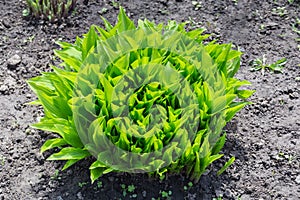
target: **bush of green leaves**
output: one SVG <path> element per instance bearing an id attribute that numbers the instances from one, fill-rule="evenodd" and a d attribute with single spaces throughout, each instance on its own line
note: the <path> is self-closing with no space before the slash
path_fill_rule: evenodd
<path id="1" fill-rule="evenodd" d="M 184 28 L 185 24 L 171 21 L 166 24 L 156 24 L 147 20 L 139 20 L 137 27 L 127 16 L 121 8 L 115 27 L 104 19 L 105 29 L 95 25 L 81 38 L 77 38 L 74 44 L 59 42 L 61 50 L 55 50 L 55 54 L 63 61 L 60 67 L 52 66 L 53 72 L 46 72 L 27 81 L 39 99 L 33 103 L 43 106 L 45 116 L 34 127 L 38 129 L 57 133 L 59 137 L 47 140 L 41 148 L 41 153 L 53 148 L 59 149 L 58 153 L 53 153 L 47 160 L 67 160 L 63 169 L 66 169 L 78 161 L 93 156 L 95 161 L 89 166 L 92 181 L 109 172 L 132 171 L 125 167 L 126 163 L 137 162 L 128 152 L 142 155 L 141 160 L 146 161 L 150 165 L 136 164 L 136 171 L 153 173 L 162 176 L 166 173 L 184 173 L 196 182 L 211 163 L 223 156 L 220 152 L 225 142 L 226 136 L 222 131 L 227 122 L 231 120 L 236 113 L 249 103 L 245 99 L 251 96 L 254 91 L 239 89 L 239 87 L 251 84 L 244 80 L 239 80 L 233 77 L 240 67 L 240 60 L 241 52 L 232 49 L 230 44 L 219 44 L 212 42 L 204 45 L 203 40 L 210 36 L 203 34 L 203 29 L 188 31 Z M 164 66 L 177 72 L 192 89 L 179 87 L 178 92 L 173 88 L 171 72 L 157 72 L 158 66 Z M 190 104 L 192 97 L 196 98 L 196 104 L 185 105 L 197 111 L 185 115 L 181 104 Z M 146 128 L 157 115 L 164 116 L 166 120 L 160 121 L 161 117 L 155 121 L 163 124 L 152 124 L 154 128 L 150 130 Z M 129 85 L 118 83 L 125 80 L 133 85 L 137 84 L 135 90 L 126 87 Z M 120 152 L 110 149 L 107 140 L 121 150 Z M 196 127 L 193 132 L 188 131 L 188 126 L 182 126 L 183 123 Z M 155 73 L 162 83 L 150 78 Z M 149 78 L 150 83 L 139 86 L 136 82 L 142 83 Z M 137 130 L 143 130 L 148 137 L 142 137 Z M 128 110 L 128 116 L 122 116 L 126 106 Z M 157 113 L 150 112 L 155 104 Z M 154 157 L 147 153 L 157 151 Z M 169 146 L 164 152 L 160 151 L 165 146 Z M 192 134 L 191 140 L 186 139 Z M 123 127 L 119 126 L 122 120 Z"/>
<path id="2" fill-rule="evenodd" d="M 37 18 L 41 18 L 46 19 L 50 21 L 59 20 L 68 16 L 70 12 L 72 12 L 74 9 L 76 5 L 76 0 L 26 0 L 27 5 L 28 9 L 24 10 L 22 14 L 26 16 L 30 14 L 35 17 Z"/>

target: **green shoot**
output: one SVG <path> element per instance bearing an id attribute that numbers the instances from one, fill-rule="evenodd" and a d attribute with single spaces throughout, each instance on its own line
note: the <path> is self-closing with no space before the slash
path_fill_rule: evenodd
<path id="1" fill-rule="evenodd" d="M 235 160 L 235 157 L 231 157 L 230 160 L 228 160 L 225 164 L 217 173 L 217 175 L 221 175 Z"/>
<path id="2" fill-rule="evenodd" d="M 279 72 L 282 73 L 283 71 L 283 69 L 287 61 L 286 57 L 276 61 L 275 63 L 269 64 L 266 63 L 266 58 L 264 54 L 262 57 L 263 58 L 258 58 L 254 60 L 250 63 L 252 66 L 251 70 L 253 71 L 257 71 L 261 70 L 263 76 L 266 70 L 267 70 L 275 72 Z"/>

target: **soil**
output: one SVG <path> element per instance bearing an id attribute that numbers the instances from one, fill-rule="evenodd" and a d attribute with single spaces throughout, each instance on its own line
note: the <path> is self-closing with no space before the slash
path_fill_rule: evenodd
<path id="1" fill-rule="evenodd" d="M 269 0 L 265 1 L 255 0 L 218 1 L 210 0 L 198 0 L 200 7 L 187 0 L 117 1 L 101 0 L 91 0 L 87 6 L 79 0 L 76 11 L 70 17 L 60 24 L 53 24 L 40 20 L 34 20 L 22 17 L 22 11 L 25 7 L 25 1 L 13 0 L 0 0 L 0 124 L 0 199 L 55 199 L 60 200 L 89 199 L 148 199 L 162 197 L 162 192 L 172 192 L 171 199 L 211 199 L 221 197 L 225 199 L 288 199 L 293 200 L 300 199 L 300 70 L 300 43 L 298 39 L 300 35 L 293 31 L 293 25 L 300 16 L 300 1 Z M 111 22 L 115 23 L 118 10 L 116 4 L 121 4 L 135 21 L 140 18 L 147 18 L 161 23 L 173 19 L 180 21 L 190 21 L 189 28 L 198 27 L 205 27 L 212 37 L 223 43 L 232 43 L 243 52 L 241 68 L 237 75 L 238 78 L 249 80 L 256 92 L 250 99 L 253 103 L 241 111 L 226 128 L 228 138 L 223 152 L 226 156 L 212 165 L 207 173 L 202 176 L 199 183 L 188 186 L 189 180 L 182 175 L 170 175 L 164 181 L 141 174 L 116 173 L 103 176 L 99 181 L 91 185 L 89 179 L 88 160 L 83 161 L 65 171 L 60 171 L 64 162 L 45 161 L 50 153 L 39 154 L 39 150 L 44 141 L 55 135 L 31 129 L 29 125 L 39 120 L 42 115 L 41 109 L 26 104 L 36 98 L 26 83 L 27 79 L 38 75 L 43 71 L 49 70 L 49 64 L 58 64 L 53 55 L 53 49 L 59 48 L 54 42 L 58 40 L 73 42 L 77 36 L 86 33 L 91 24 L 103 25 L 99 15 L 101 14 Z M 259 71 L 250 71 L 249 61 L 266 55 L 268 64 L 285 57 L 288 61 L 282 73 L 274 73 L 266 71 L 264 75 Z M 237 161 L 224 173 L 217 177 L 216 172 L 231 156 L 235 156 Z M 134 185 L 136 189 L 124 195 L 120 184 Z"/>

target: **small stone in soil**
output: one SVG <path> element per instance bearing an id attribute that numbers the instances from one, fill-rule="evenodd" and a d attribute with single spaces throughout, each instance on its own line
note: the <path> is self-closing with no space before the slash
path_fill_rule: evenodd
<path id="1" fill-rule="evenodd" d="M 142 195 L 144 198 L 147 196 L 147 192 L 145 191 L 144 192 L 143 190 Z"/>
<path id="2" fill-rule="evenodd" d="M 298 175 L 295 180 L 297 184 L 300 184 L 300 175 Z"/>
<path id="3" fill-rule="evenodd" d="M 19 65 L 20 64 L 22 60 L 21 56 L 20 56 L 17 54 L 13 55 L 11 58 L 10 57 L 7 61 L 8 68 L 16 68 L 18 64 Z"/>
<path id="4" fill-rule="evenodd" d="M 78 192 L 77 194 L 77 198 L 81 200 L 83 199 L 83 197 L 81 193 L 82 192 Z"/>

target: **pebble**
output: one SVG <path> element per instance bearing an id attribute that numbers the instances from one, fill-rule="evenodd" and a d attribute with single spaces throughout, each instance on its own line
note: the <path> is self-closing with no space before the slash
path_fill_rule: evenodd
<path id="1" fill-rule="evenodd" d="M 10 28 L 11 27 L 10 23 L 6 20 L 3 20 L 2 23 L 5 28 Z"/>
<path id="2" fill-rule="evenodd" d="M 215 193 L 217 197 L 223 197 L 223 192 L 221 190 L 217 189 L 216 191 L 215 189 Z"/>
<path id="3" fill-rule="evenodd" d="M 108 177 L 109 181 L 112 182 L 115 180 L 114 177 Z"/>
<path id="4" fill-rule="evenodd" d="M 11 68 L 16 68 L 18 64 L 19 65 L 20 64 L 22 60 L 21 56 L 20 56 L 17 54 L 14 55 L 10 58 L 7 60 L 8 67 Z"/>
<path id="5" fill-rule="evenodd" d="M 241 197 L 242 200 L 251 200 L 251 197 L 249 195 L 245 194 L 244 193 Z"/>
<path id="6" fill-rule="evenodd" d="M 0 88 L 0 92 L 4 92 L 8 90 L 10 88 L 6 85 L 1 85 Z"/>
<path id="7" fill-rule="evenodd" d="M 300 175 L 298 175 L 295 180 L 297 184 L 300 184 Z"/>
<path id="8" fill-rule="evenodd" d="M 79 192 L 77 193 L 77 197 L 79 200 L 83 200 L 83 197 L 81 192 Z"/>
<path id="9" fill-rule="evenodd" d="M 233 193 L 230 191 L 232 190 L 226 189 L 224 195 L 229 198 L 232 198 L 233 197 Z"/>
<path id="10" fill-rule="evenodd" d="M 142 195 L 145 199 L 147 195 L 147 194 L 148 193 L 144 190 L 142 193 Z"/>
<path id="11" fill-rule="evenodd" d="M 63 200 L 63 199 L 60 195 L 59 197 L 58 195 L 57 200 Z"/>

